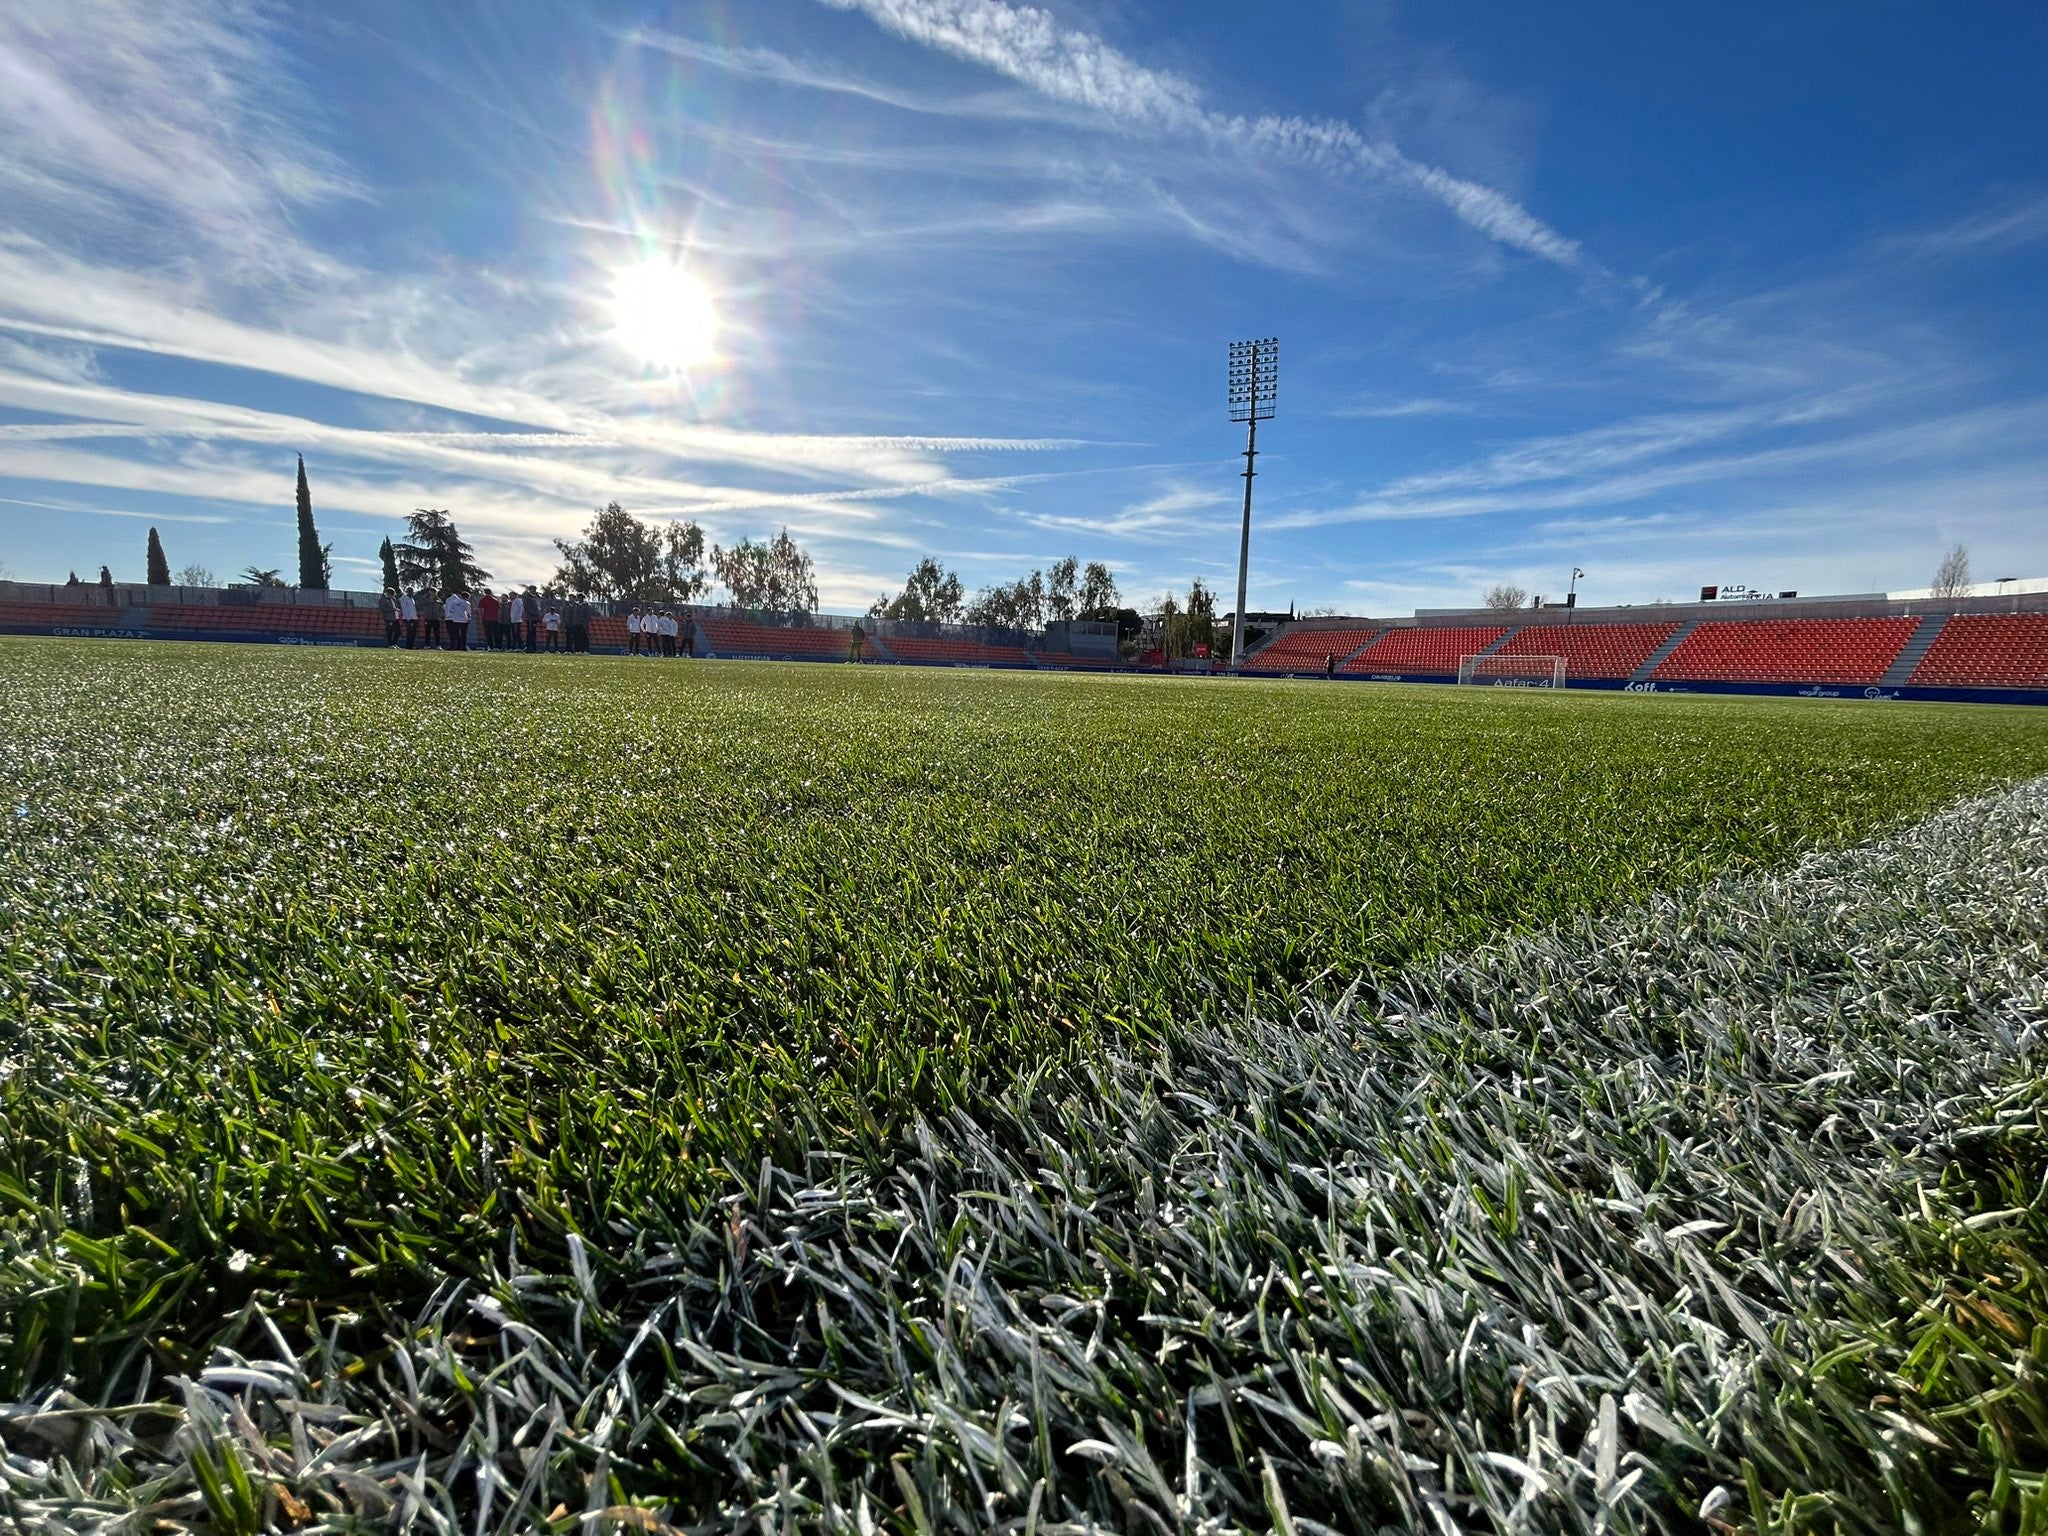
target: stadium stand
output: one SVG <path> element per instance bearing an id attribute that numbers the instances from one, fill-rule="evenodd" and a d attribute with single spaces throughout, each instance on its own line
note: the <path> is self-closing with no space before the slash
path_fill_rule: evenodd
<path id="1" fill-rule="evenodd" d="M 126 610 L 110 607 L 104 603 L 69 603 L 9 602 L 0 605 L 0 624 L 32 628 L 71 627 L 119 628 L 127 627 Z"/>
<path id="2" fill-rule="evenodd" d="M 1998 687 L 2048 688 L 2048 614 L 1998 614 L 1952 616 L 1912 674 L 1910 681 L 1915 686 Z"/>
<path id="3" fill-rule="evenodd" d="M 714 654 L 722 656 L 797 656 L 812 659 L 846 660 L 849 638 L 842 630 L 807 626 L 796 627 L 764 625 L 737 615 L 708 615 L 697 614 L 698 625 Z M 623 620 L 614 620 L 621 628 L 615 644 L 625 644 Z"/>
<path id="4" fill-rule="evenodd" d="M 1560 656 L 1566 661 L 1566 677 L 1628 678 L 1681 626 L 1676 622 L 1648 623 L 1591 623 L 1567 625 L 1549 624 L 1527 626 L 1514 634 L 1492 654 L 1499 655 Z"/>
<path id="5" fill-rule="evenodd" d="M 375 609 L 281 605 L 221 606 L 194 605 L 158 605 L 147 609 L 146 631 L 153 633 L 250 633 L 300 636 L 310 639 L 382 641 L 385 627 Z"/>
<path id="6" fill-rule="evenodd" d="M 1340 670 L 1347 674 L 1365 673 L 1428 676 L 1456 676 L 1462 656 L 1479 654 L 1509 631 L 1503 626 L 1436 628 L 1432 627 L 1394 628 L 1365 648 Z"/>
<path id="7" fill-rule="evenodd" d="M 1658 680 L 1747 682 L 1877 684 L 1921 621 L 1916 618 L 1789 619 L 1709 621 L 1699 624 L 1651 674 Z"/>
<path id="8" fill-rule="evenodd" d="M 1245 663 L 1245 670 L 1253 672 L 1322 672 L 1324 655 L 1332 655 L 1340 661 L 1380 633 L 1381 625 L 1353 629 L 1325 629 L 1289 631 L 1251 656 Z"/>
<path id="9" fill-rule="evenodd" d="M 2041 601 L 2024 596 L 2017 606 L 1947 612 L 1914 599 L 1909 605 L 1850 597 L 1823 600 L 1831 610 L 1809 616 L 1673 611 L 1673 616 L 1639 620 L 1623 608 L 1572 623 L 1397 623 L 1373 620 L 1344 621 L 1336 628 L 1287 628 L 1246 663 L 1248 674 L 1320 673 L 1325 655 L 1337 656 L 1349 678 L 1450 679 L 1464 656 L 1563 656 L 1568 681 L 1650 683 L 2004 690 L 2048 696 L 2048 612 Z M 39 586 L 0 582 L 0 631 L 110 634 L 121 637 L 232 638 L 314 644 L 382 645 L 385 630 L 372 593 L 328 601 L 256 601 L 246 588 L 220 592 L 215 601 L 163 600 L 139 584 L 113 589 Z M 1092 670 L 1135 665 L 1119 656 L 991 642 L 975 628 L 896 636 L 871 628 L 867 659 L 933 666 L 984 665 Z M 694 609 L 704 655 L 846 661 L 853 619 L 766 624 L 741 611 Z M 623 618 L 593 616 L 590 639 L 598 650 L 626 649 Z M 1065 640 L 1048 632 L 1048 647 Z"/>
<path id="10" fill-rule="evenodd" d="M 992 665 L 1026 666 L 1031 664 L 1031 654 L 1020 647 L 990 645 L 969 640 L 918 638 L 890 635 L 883 640 L 889 651 L 905 662 L 929 665 Z"/>

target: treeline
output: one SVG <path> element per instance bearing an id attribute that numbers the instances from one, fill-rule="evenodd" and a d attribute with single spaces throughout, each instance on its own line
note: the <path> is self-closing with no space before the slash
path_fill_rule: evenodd
<path id="1" fill-rule="evenodd" d="M 884 594 L 869 608 L 870 617 L 911 622 L 956 623 L 1031 630 L 1065 620 L 1114 618 L 1121 598 L 1111 571 L 1100 562 L 1089 562 L 1084 568 L 1071 556 L 1054 563 L 1048 573 L 1036 569 L 1014 581 L 986 586 L 967 599 L 960 579 L 931 557 L 924 557 L 910 573 L 900 594 Z"/>
<path id="2" fill-rule="evenodd" d="M 580 595 L 605 602 L 662 605 L 698 602 L 717 587 L 738 607 L 809 614 L 819 606 L 815 560 L 784 528 L 771 539 L 708 546 L 702 527 L 688 520 L 645 522 L 615 501 L 596 511 L 578 538 L 553 540 L 559 563 L 542 591 L 553 596 Z M 1048 623 L 1077 619 L 1114 620 L 1135 632 L 1140 617 L 1123 603 L 1117 584 L 1106 564 L 1069 557 L 1006 583 L 986 585 L 969 597 L 960 578 L 927 556 L 910 571 L 900 592 L 880 596 L 868 611 L 876 619 L 1036 630 Z M 420 508 L 408 515 L 404 540 L 383 539 L 379 549 L 381 584 L 386 590 L 477 591 L 493 581 L 447 509 Z M 332 577 L 332 545 L 319 540 L 304 459 L 299 457 L 295 490 L 299 553 L 298 588 L 328 591 Z M 152 586 L 173 584 L 169 560 L 156 527 L 149 528 L 145 556 L 147 579 Z M 279 569 L 250 565 L 236 575 L 238 584 L 282 588 L 292 585 Z M 213 572 L 193 563 L 176 573 L 179 586 L 217 586 Z M 100 584 L 113 586 L 111 571 L 101 567 Z M 1189 606 L 1203 590 L 1198 581 Z"/>

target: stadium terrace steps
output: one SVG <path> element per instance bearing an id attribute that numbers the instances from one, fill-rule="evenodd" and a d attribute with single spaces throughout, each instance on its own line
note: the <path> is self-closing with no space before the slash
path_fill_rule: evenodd
<path id="1" fill-rule="evenodd" d="M 1950 617 L 1910 677 L 1915 686 L 1933 686 L 2048 688 L 2048 614 L 1982 614 Z"/>
<path id="2" fill-rule="evenodd" d="M 1369 645 L 1384 631 L 1376 630 L 1369 637 L 1338 660 L 1338 670 L 1340 670 Z"/>
<path id="3" fill-rule="evenodd" d="M 1527 626 L 1521 626 L 1507 630 L 1500 638 L 1485 647 L 1476 654 L 1482 657 L 1500 653 Z"/>
<path id="4" fill-rule="evenodd" d="M 1876 685 L 1880 681 L 1921 621 L 1910 617 L 1788 620 L 1704 620 L 1651 673 L 1657 680 Z"/>
<path id="5" fill-rule="evenodd" d="M 1947 623 L 1950 615 L 1936 615 L 1923 620 L 1889 667 L 1880 682 L 1881 686 L 1893 687 L 1906 685 L 1921 661 Z"/>
<path id="6" fill-rule="evenodd" d="M 1567 678 L 1628 679 L 1681 628 L 1676 620 L 1614 623 L 1599 621 L 1584 623 L 1528 625 L 1516 630 L 1490 653 L 1502 656 L 1557 656 L 1565 659 Z"/>
<path id="7" fill-rule="evenodd" d="M 1514 626 L 1496 625 L 1491 626 L 1421 627 L 1392 628 L 1354 655 L 1341 670 L 1348 674 L 1432 676 L 1456 676 L 1462 656 L 1475 655 L 1502 639 Z"/>
<path id="8" fill-rule="evenodd" d="M 1381 625 L 1361 628 L 1298 630 L 1284 632 L 1248 656 L 1241 671 L 1279 673 L 1321 673 L 1326 654 L 1337 658 L 1339 666 L 1385 631 Z"/>
<path id="9" fill-rule="evenodd" d="M 1690 637 L 1702 621 L 1692 620 L 1678 625 L 1673 633 L 1650 653 L 1633 672 L 1629 673 L 1627 680 L 1633 682 L 1648 680 L 1660 665 L 1682 644 Z"/>

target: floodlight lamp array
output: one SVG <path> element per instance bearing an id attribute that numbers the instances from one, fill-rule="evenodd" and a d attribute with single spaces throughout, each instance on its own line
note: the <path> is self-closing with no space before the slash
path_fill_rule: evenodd
<path id="1" fill-rule="evenodd" d="M 1278 346 L 1277 337 L 1229 343 L 1228 392 L 1232 421 L 1271 420 L 1275 414 L 1278 372 Z"/>

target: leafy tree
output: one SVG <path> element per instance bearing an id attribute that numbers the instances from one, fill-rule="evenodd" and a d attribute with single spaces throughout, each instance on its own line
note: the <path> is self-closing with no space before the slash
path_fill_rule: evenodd
<path id="1" fill-rule="evenodd" d="M 379 553 L 382 570 L 382 581 L 385 590 L 396 590 L 400 585 L 396 556 L 391 540 L 387 537 L 381 543 Z"/>
<path id="2" fill-rule="evenodd" d="M 596 512 L 578 541 L 554 540 L 563 561 L 555 573 L 554 583 L 607 600 L 637 602 L 685 602 L 696 598 L 710 583 L 704 568 L 703 531 L 693 522 L 673 522 L 659 530 L 641 521 L 614 501 Z"/>
<path id="3" fill-rule="evenodd" d="M 462 538 L 448 511 L 441 509 L 417 509 L 408 518 L 408 541 L 394 548 L 403 585 L 409 589 L 432 588 L 442 591 L 471 591 L 490 580 L 490 573 L 476 564 L 472 547 Z"/>
<path id="4" fill-rule="evenodd" d="M 913 622 L 956 623 L 960 621 L 964 603 L 964 590 L 957 575 L 947 572 L 935 558 L 925 556 L 907 576 L 903 591 L 894 598 L 883 596 L 869 610 L 872 617 Z"/>
<path id="5" fill-rule="evenodd" d="M 660 601 L 681 603 L 694 602 L 710 588 L 712 578 L 707 568 L 704 532 L 697 522 L 677 519 L 668 523 L 663 530 L 660 563 Z"/>
<path id="6" fill-rule="evenodd" d="M 148 529 L 146 560 L 147 584 L 154 586 L 159 585 L 168 586 L 172 582 L 167 559 L 157 529 L 153 526 Z"/>
<path id="7" fill-rule="evenodd" d="M 1206 647 L 1210 655 L 1214 656 L 1216 647 L 1215 618 L 1216 596 L 1201 579 L 1196 578 L 1187 594 L 1184 610 L 1177 623 L 1169 627 L 1169 642 L 1167 648 L 1169 655 L 1195 655 L 1198 647 Z"/>
<path id="8" fill-rule="evenodd" d="M 1066 557 L 1054 563 L 1050 569 L 1047 591 L 1048 619 L 1054 623 L 1073 619 L 1079 607 L 1077 600 L 1078 564 L 1074 557 Z"/>
<path id="9" fill-rule="evenodd" d="M 298 535 L 299 585 L 301 589 L 328 590 L 331 567 L 331 545 L 321 545 L 315 526 L 309 487 L 302 455 L 298 459 L 296 495 Z"/>
<path id="10" fill-rule="evenodd" d="M 813 558 L 794 542 L 786 528 L 765 544 L 746 538 L 730 548 L 714 547 L 710 561 L 719 583 L 729 592 L 735 604 L 741 607 L 803 613 L 814 612 L 818 601 Z"/>
<path id="11" fill-rule="evenodd" d="M 1083 617 L 1093 611 L 1117 608 L 1122 598 L 1109 569 L 1103 563 L 1090 561 L 1082 571 L 1076 601 L 1078 610 Z"/>
<path id="12" fill-rule="evenodd" d="M 1490 610 L 1503 611 L 1519 610 L 1525 606 L 1528 594 L 1520 587 L 1505 583 L 1494 585 L 1484 596 L 1484 606 Z"/>
<path id="13" fill-rule="evenodd" d="M 103 564 L 100 570 L 98 581 L 101 588 L 110 588 L 114 585 L 109 566 Z"/>
<path id="14" fill-rule="evenodd" d="M 211 587 L 217 584 L 216 578 L 209 568 L 197 563 L 192 563 L 183 568 L 177 573 L 177 585 L 189 587 Z"/>
<path id="15" fill-rule="evenodd" d="M 982 626 L 1030 630 L 1043 626 L 1046 607 L 1046 588 L 1042 572 L 1034 570 L 1029 576 L 1008 584 L 997 584 L 981 589 L 965 611 L 965 622 Z"/>
<path id="16" fill-rule="evenodd" d="M 244 568 L 241 574 L 241 584 L 267 588 L 283 588 L 288 585 L 279 570 L 274 568 L 259 568 L 252 565 Z"/>
<path id="17" fill-rule="evenodd" d="M 1937 569 L 1932 586 L 1932 596 L 1938 599 L 1953 599 L 1967 596 L 1972 584 L 1968 551 L 1965 545 L 1959 543 L 1944 555 Z"/>

